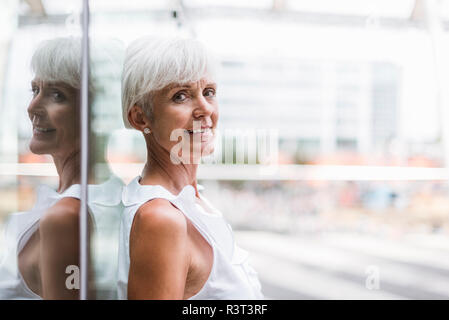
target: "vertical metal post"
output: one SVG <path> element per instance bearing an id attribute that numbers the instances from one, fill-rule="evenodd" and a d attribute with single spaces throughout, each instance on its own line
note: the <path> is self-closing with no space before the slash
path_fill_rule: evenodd
<path id="1" fill-rule="evenodd" d="M 83 0 L 82 21 L 82 43 L 81 80 L 81 140 L 81 189 L 80 227 L 80 300 L 86 300 L 88 289 L 88 240 L 88 212 L 87 208 L 88 194 L 87 190 L 88 186 L 88 174 L 89 144 L 89 96 L 88 92 L 89 86 L 89 35 L 88 31 L 89 25 L 89 11 L 88 0 Z"/>

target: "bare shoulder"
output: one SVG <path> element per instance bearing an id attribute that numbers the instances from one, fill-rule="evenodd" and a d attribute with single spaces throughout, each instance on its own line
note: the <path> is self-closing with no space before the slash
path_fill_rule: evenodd
<path id="1" fill-rule="evenodd" d="M 79 218 L 80 204 L 80 200 L 75 198 L 70 197 L 66 197 L 61 199 L 49 208 L 45 213 L 41 220 L 40 224 L 44 227 L 49 225 L 52 226 L 56 226 L 73 225 L 74 223 L 78 223 Z"/>
<path id="2" fill-rule="evenodd" d="M 141 232 L 150 236 L 173 236 L 182 237 L 187 235 L 187 221 L 183 214 L 167 200 L 158 198 L 147 202 L 140 207 L 136 213 L 133 223 L 132 231 L 139 233 Z"/>
<path id="3" fill-rule="evenodd" d="M 129 243 L 130 262 L 128 284 L 128 299 L 182 299 L 190 264 L 190 254 L 187 227 L 187 221 L 184 215 L 167 200 L 163 199 L 153 199 L 140 207 L 136 213 L 131 229 Z"/>

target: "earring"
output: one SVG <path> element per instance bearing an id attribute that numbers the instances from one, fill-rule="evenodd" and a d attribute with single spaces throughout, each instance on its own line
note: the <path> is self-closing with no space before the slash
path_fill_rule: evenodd
<path id="1" fill-rule="evenodd" d="M 151 133 L 151 130 L 148 128 L 144 128 L 143 132 L 145 133 L 143 134 L 147 134 Z"/>

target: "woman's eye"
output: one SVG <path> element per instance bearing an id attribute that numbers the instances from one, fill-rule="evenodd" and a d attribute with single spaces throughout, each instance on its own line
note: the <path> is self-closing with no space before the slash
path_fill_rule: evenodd
<path id="1" fill-rule="evenodd" d="M 31 90 L 33 97 L 36 97 L 39 93 L 39 88 L 37 87 L 32 87 Z"/>
<path id="2" fill-rule="evenodd" d="M 184 93 L 180 92 L 180 93 L 175 94 L 173 98 L 174 101 L 177 102 L 183 102 L 186 98 L 187 100 L 187 95 Z"/>
<path id="3" fill-rule="evenodd" d="M 61 92 L 57 91 L 53 91 L 52 90 L 51 95 L 54 100 L 59 102 L 64 100 L 65 98 L 65 97 Z"/>
<path id="4" fill-rule="evenodd" d="M 216 94 L 215 90 L 210 88 L 211 89 L 206 89 L 204 92 L 204 96 L 209 97 L 214 97 Z"/>

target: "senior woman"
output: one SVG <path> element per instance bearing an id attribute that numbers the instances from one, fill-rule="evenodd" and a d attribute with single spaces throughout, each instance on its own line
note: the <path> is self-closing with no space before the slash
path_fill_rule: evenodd
<path id="1" fill-rule="evenodd" d="M 219 117 L 217 97 L 217 87 L 214 76 L 214 64 L 204 47 L 197 40 L 173 38 L 168 39 L 142 38 L 133 42 L 127 49 L 122 77 L 122 99 L 123 117 L 126 127 L 141 131 L 146 142 L 147 160 L 143 172 L 125 187 L 122 197 L 125 208 L 122 220 L 119 259 L 119 299 L 262 299 L 260 283 L 254 270 L 248 263 L 248 253 L 235 245 L 232 230 L 219 211 L 215 209 L 201 193 L 196 177 L 199 155 L 209 155 L 213 150 L 213 141 Z"/>
<path id="2" fill-rule="evenodd" d="M 11 214 L 6 225 L 6 249 L 0 264 L 0 299 L 79 299 L 79 256 L 80 162 L 80 78 L 81 42 L 79 38 L 66 37 L 48 40 L 41 42 L 33 55 L 31 63 L 34 78 L 31 82 L 31 96 L 27 111 L 34 131 L 29 144 L 30 151 L 35 154 L 50 155 L 54 162 L 59 180 L 58 189 L 54 190 L 47 186 L 42 185 L 37 189 L 35 206 L 29 211 Z M 106 229 L 102 222 L 117 211 L 116 220 L 118 221 L 121 199 L 122 185 L 121 180 L 113 176 L 101 185 L 89 185 L 89 216 L 94 227 L 102 232 Z M 105 276 L 114 265 L 116 259 L 112 259 L 102 266 L 104 273 L 95 275 L 96 282 L 109 283 L 100 297 L 109 298 L 116 296 L 116 277 Z M 97 295 L 98 288 L 92 288 L 91 294 Z M 98 262 L 97 253 L 92 261 Z M 88 273 L 93 279 L 93 272 Z M 92 87 L 89 94 L 93 95 Z M 114 274 L 116 269 L 108 274 Z"/>

